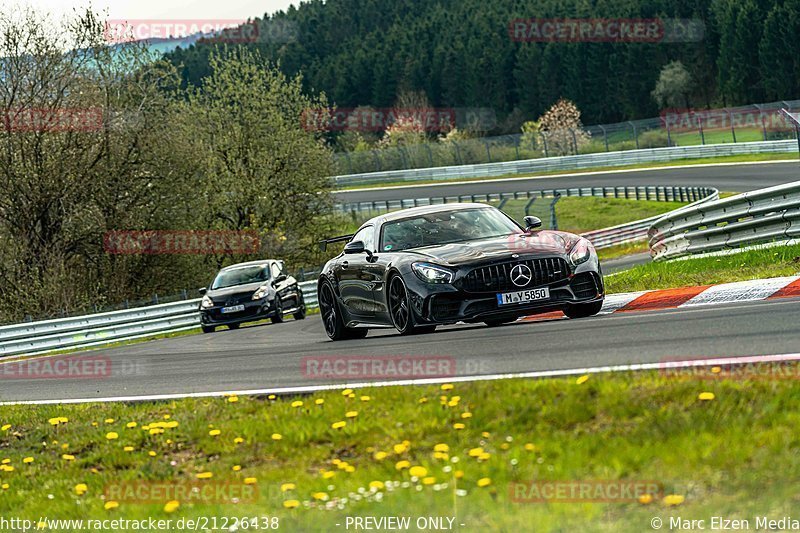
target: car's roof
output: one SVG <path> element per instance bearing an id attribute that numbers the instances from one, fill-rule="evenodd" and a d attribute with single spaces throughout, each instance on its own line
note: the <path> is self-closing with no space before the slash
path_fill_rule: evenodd
<path id="1" fill-rule="evenodd" d="M 383 215 L 374 218 L 369 222 L 376 223 L 379 221 L 384 223 L 416 216 L 444 212 L 480 208 L 493 207 L 483 203 L 447 203 L 445 204 L 439 204 L 423 206 L 405 209 Z"/>
<path id="2" fill-rule="evenodd" d="M 220 270 L 223 271 L 244 267 L 253 266 L 261 266 L 266 267 L 272 262 L 278 262 L 280 261 L 269 259 L 260 260 L 241 263 L 227 266 Z"/>

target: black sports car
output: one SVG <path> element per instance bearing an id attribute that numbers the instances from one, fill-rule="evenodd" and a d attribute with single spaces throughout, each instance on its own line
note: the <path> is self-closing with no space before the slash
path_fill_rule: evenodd
<path id="1" fill-rule="evenodd" d="M 201 326 L 204 333 L 212 333 L 217 326 L 226 326 L 230 329 L 237 329 L 242 323 L 256 321 L 268 318 L 274 323 L 282 322 L 285 314 L 292 314 L 297 321 L 306 317 L 306 309 L 301 290 L 295 278 L 285 275 L 283 261 L 265 260 L 233 265 L 220 270 L 209 287 L 200 289 L 203 296 L 200 304 Z"/>
<path id="2" fill-rule="evenodd" d="M 369 328 L 394 327 L 402 334 L 431 332 L 439 325 L 461 322 L 482 322 L 495 327 L 523 316 L 560 310 L 571 318 L 587 317 L 599 313 L 604 299 L 603 277 L 596 253 L 589 241 L 575 234 L 541 229 L 541 221 L 535 217 L 525 217 L 525 229 L 497 208 L 483 204 L 461 203 L 412 208 L 376 217 L 365 223 L 355 234 L 326 240 L 323 244 L 348 240 L 343 252 L 325 265 L 318 282 L 318 295 L 322 319 L 328 336 L 334 340 L 365 337 Z"/>

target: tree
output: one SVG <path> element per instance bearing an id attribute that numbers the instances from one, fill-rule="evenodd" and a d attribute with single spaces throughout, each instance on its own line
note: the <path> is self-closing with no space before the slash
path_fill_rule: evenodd
<path id="1" fill-rule="evenodd" d="M 571 101 L 561 98 L 543 115 L 537 120 L 538 128 L 545 140 L 549 155 L 566 155 L 572 153 L 577 153 L 581 146 L 587 145 L 590 139 L 590 134 L 582 129 L 581 114 L 576 105 Z M 529 129 L 535 128 L 536 123 L 529 124 Z"/>
<path id="2" fill-rule="evenodd" d="M 690 74 L 681 61 L 672 61 L 663 67 L 661 71 L 656 85 L 651 94 L 653 98 L 657 103 L 660 108 L 677 108 L 683 106 L 688 109 L 689 107 L 689 96 L 692 86 L 692 80 Z"/>

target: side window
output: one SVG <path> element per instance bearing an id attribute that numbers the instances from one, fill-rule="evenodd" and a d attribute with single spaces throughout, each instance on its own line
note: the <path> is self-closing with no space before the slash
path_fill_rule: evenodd
<path id="1" fill-rule="evenodd" d="M 375 251 L 374 240 L 374 226 L 367 226 L 358 231 L 354 236 L 351 241 L 362 241 L 364 244 L 366 249 L 370 251 Z"/>

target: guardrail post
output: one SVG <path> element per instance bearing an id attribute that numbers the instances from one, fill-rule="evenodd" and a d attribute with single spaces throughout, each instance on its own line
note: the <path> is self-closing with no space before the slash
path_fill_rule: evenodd
<path id="1" fill-rule="evenodd" d="M 543 132 L 539 134 L 542 137 L 545 154 L 545 157 L 549 157 L 548 146 L 548 145 L 546 137 Z"/>
<path id="2" fill-rule="evenodd" d="M 668 145 L 666 146 L 670 147 L 674 144 L 672 144 L 671 136 L 671 132 L 669 124 L 669 120 L 665 120 L 665 125 L 667 133 L 667 137 Z"/>
<path id="3" fill-rule="evenodd" d="M 526 216 L 528 216 L 532 207 L 534 203 L 537 198 L 536 196 L 532 196 L 528 202 L 526 203 L 524 212 Z"/>
<path id="4" fill-rule="evenodd" d="M 486 148 L 488 162 L 491 163 L 493 162 L 490 151 L 490 147 L 488 142 L 484 140 L 483 142 Z"/>
<path id="5" fill-rule="evenodd" d="M 729 109 L 729 115 L 731 126 L 731 128 L 733 143 L 736 143 L 737 141 L 736 137 L 734 120 L 733 111 Z"/>
<path id="6" fill-rule="evenodd" d="M 556 212 L 555 207 L 561 196 L 561 194 L 554 190 L 554 197 L 550 204 L 551 225 L 551 229 L 558 230 L 558 226 Z"/>
<path id="7" fill-rule="evenodd" d="M 452 141 L 455 149 L 455 153 L 456 163 L 459 165 L 463 165 L 463 159 L 462 159 L 459 145 L 456 141 Z"/>
<path id="8" fill-rule="evenodd" d="M 501 200 L 497 207 L 498 209 L 502 210 L 502 209 L 507 202 L 508 200 L 508 198 L 501 198 Z"/>
<path id="9" fill-rule="evenodd" d="M 701 138 L 701 145 L 705 145 L 704 130 L 703 131 L 702 121 L 702 117 L 698 117 L 698 121 L 699 131 Z"/>
<path id="10" fill-rule="evenodd" d="M 573 140 L 574 154 L 578 156 L 578 151 L 577 140 L 574 129 L 570 128 L 569 129 Z"/>
<path id="11" fill-rule="evenodd" d="M 629 123 L 631 126 L 633 130 L 634 137 L 636 148 L 636 149 L 640 149 L 637 129 L 634 123 L 635 122 L 629 121 Z"/>
<path id="12" fill-rule="evenodd" d="M 601 125 L 599 126 L 603 133 L 604 142 L 605 146 L 605 151 L 609 153 L 609 147 L 607 133 L 605 127 Z"/>
<path id="13" fill-rule="evenodd" d="M 762 126 L 763 138 L 764 141 L 767 141 L 767 135 L 766 126 L 761 105 L 757 104 L 753 104 L 759 111 L 759 115 L 761 122 Z"/>

